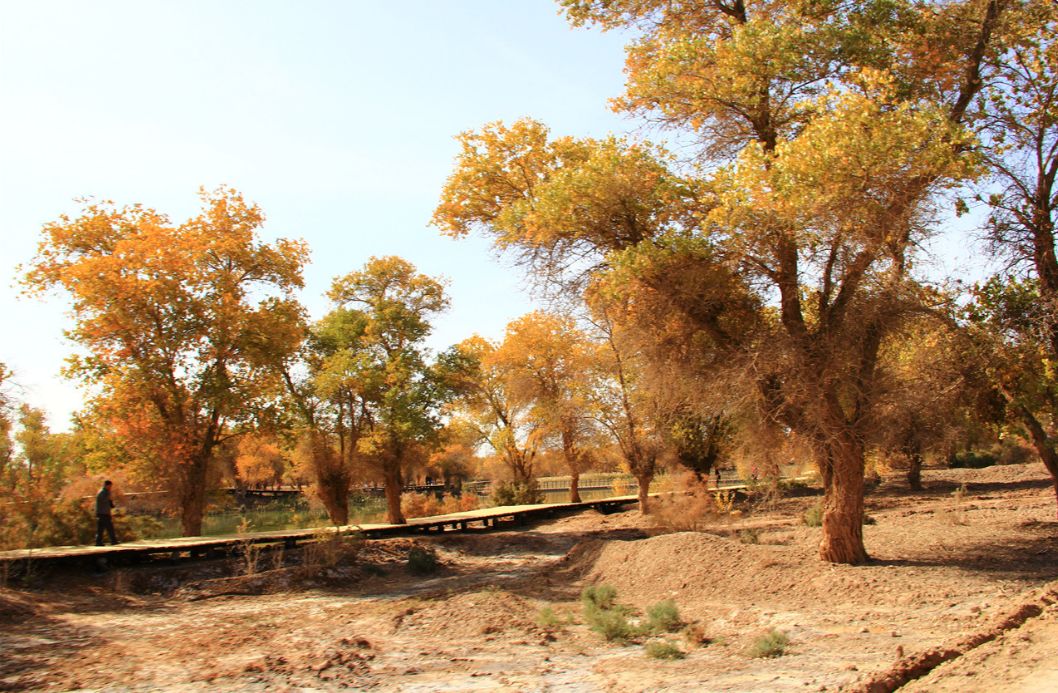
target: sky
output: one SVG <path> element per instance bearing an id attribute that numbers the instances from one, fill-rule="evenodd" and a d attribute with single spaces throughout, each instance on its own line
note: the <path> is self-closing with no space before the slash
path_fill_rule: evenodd
<path id="1" fill-rule="evenodd" d="M 263 238 L 304 238 L 313 250 L 302 299 L 314 319 L 330 309 L 324 294 L 333 278 L 358 269 L 372 256 L 401 255 L 429 275 L 448 278 L 452 308 L 437 320 L 430 346 L 440 350 L 474 333 L 499 339 L 507 322 L 534 307 L 521 272 L 496 256 L 483 238 L 453 240 L 427 225 L 458 149 L 453 136 L 491 121 L 533 116 L 557 133 L 588 137 L 632 130 L 636 124 L 610 111 L 607 100 L 621 93 L 624 35 L 571 28 L 549 0 L 262 1 L 0 1 L 0 271 L 1 360 L 14 370 L 18 399 L 47 410 L 53 430 L 66 430 L 70 414 L 82 405 L 83 392 L 59 374 L 64 360 L 76 348 L 61 335 L 72 324 L 61 294 L 41 299 L 21 296 L 17 266 L 32 260 L 42 225 L 79 208 L 75 200 L 85 197 L 153 207 L 178 223 L 198 212 L 198 188 L 230 185 L 261 206 L 267 217 Z"/>

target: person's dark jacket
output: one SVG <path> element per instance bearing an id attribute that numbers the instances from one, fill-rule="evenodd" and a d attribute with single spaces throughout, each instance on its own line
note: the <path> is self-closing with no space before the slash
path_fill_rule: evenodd
<path id="1" fill-rule="evenodd" d="M 115 506 L 111 498 L 111 493 L 109 487 L 104 487 L 97 493 L 96 500 L 96 516 L 107 516 L 111 515 L 111 509 Z"/>

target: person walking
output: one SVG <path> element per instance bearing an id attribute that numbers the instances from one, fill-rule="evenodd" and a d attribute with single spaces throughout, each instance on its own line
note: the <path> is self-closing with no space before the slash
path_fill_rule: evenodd
<path id="1" fill-rule="evenodd" d="M 96 541 L 97 546 L 103 546 L 103 535 L 104 529 L 108 533 L 111 545 L 117 545 L 116 533 L 113 525 L 112 512 L 114 505 L 111 494 L 112 481 L 106 480 L 96 496 L 96 514 L 97 518 Z"/>

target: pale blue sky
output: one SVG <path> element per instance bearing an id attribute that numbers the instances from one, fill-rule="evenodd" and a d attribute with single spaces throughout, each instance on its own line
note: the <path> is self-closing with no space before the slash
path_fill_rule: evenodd
<path id="1" fill-rule="evenodd" d="M 14 369 L 22 398 L 49 411 L 53 428 L 64 429 L 70 413 L 81 405 L 81 393 L 57 374 L 72 346 L 60 337 L 68 322 L 59 297 L 43 302 L 17 296 L 15 265 L 32 257 L 42 224 L 75 207 L 71 200 L 87 195 L 123 203 L 141 202 L 182 221 L 197 210 L 197 187 L 230 184 L 261 205 L 268 217 L 266 236 L 304 237 L 314 251 L 302 299 L 316 318 L 328 308 L 322 295 L 333 277 L 359 268 L 371 255 L 396 254 L 406 257 L 426 273 L 449 277 L 453 308 L 438 321 L 433 346 L 440 349 L 475 332 L 498 338 L 506 322 L 531 308 L 520 274 L 496 260 L 483 239 L 453 241 L 426 225 L 457 150 L 453 135 L 492 120 L 534 115 L 562 134 L 596 135 L 633 126 L 608 110 L 607 99 L 621 93 L 624 36 L 571 29 L 549 0 L 422 0 L 397 3 L 344 1 L 74 2 L 27 0 L 0 2 L 0 269 L 4 276 L 0 313 L 5 326 L 0 358 Z"/>

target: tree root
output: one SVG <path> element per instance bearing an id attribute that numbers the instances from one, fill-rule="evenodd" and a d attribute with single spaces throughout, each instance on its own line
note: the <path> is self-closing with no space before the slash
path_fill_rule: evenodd
<path id="1" fill-rule="evenodd" d="M 1032 618 L 1038 617 L 1047 606 L 1058 602 L 1058 583 L 1052 583 L 1040 591 L 1030 600 L 995 618 L 987 628 L 950 643 L 899 660 L 890 669 L 872 675 L 848 690 L 852 693 L 889 693 L 911 681 L 926 675 L 939 665 L 965 655 L 970 651 L 1001 636 L 1005 632 L 1019 627 Z"/>

